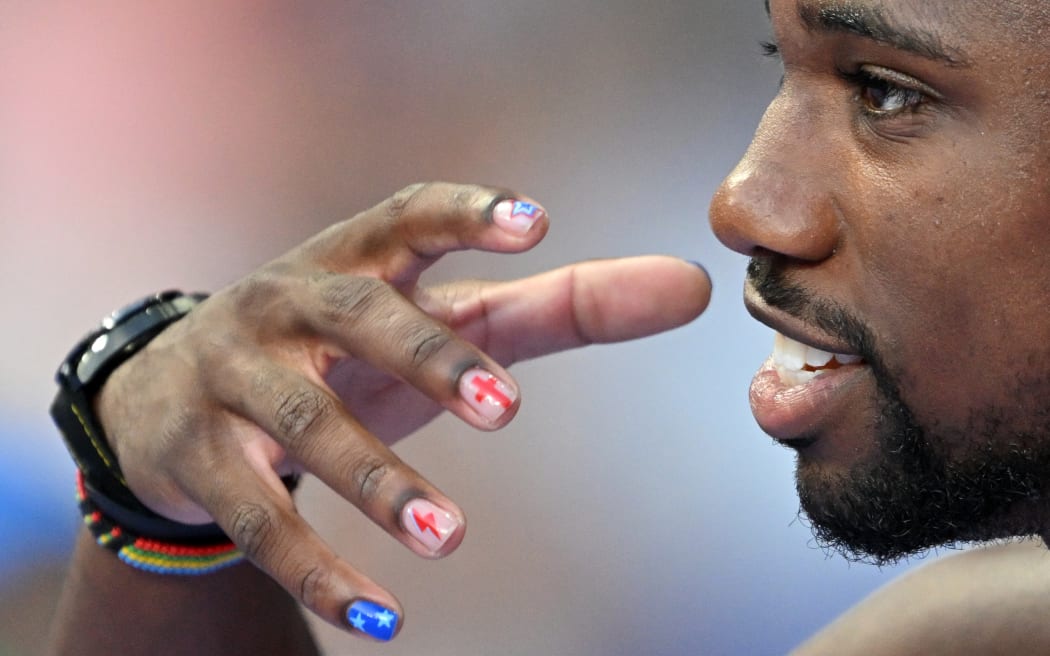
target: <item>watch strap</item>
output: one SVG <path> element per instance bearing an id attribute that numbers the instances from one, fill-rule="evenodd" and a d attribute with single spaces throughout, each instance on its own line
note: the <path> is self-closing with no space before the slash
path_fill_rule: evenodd
<path id="1" fill-rule="evenodd" d="M 56 373 L 58 392 L 51 407 L 51 413 L 77 466 L 77 500 L 85 523 L 98 544 L 115 552 L 122 561 L 135 568 L 160 574 L 197 575 L 219 570 L 241 561 L 244 556 L 217 524 L 192 525 L 169 520 L 146 507 L 129 488 L 94 410 L 93 400 L 112 371 L 172 323 L 180 319 L 207 297 L 203 294 L 185 295 L 177 291 L 167 291 L 144 298 L 106 317 L 98 328 L 78 342 Z M 297 473 L 280 478 L 291 494 L 300 482 Z"/>
<path id="2" fill-rule="evenodd" d="M 70 352 L 56 373 L 58 391 L 51 407 L 51 414 L 73 459 L 82 473 L 94 500 L 104 498 L 149 522 L 157 521 L 182 526 L 158 516 L 138 500 L 129 488 L 94 412 L 93 400 L 112 371 L 142 348 L 168 326 L 183 317 L 208 296 L 204 294 L 185 294 L 175 289 L 144 297 L 105 317 L 99 326 L 80 340 Z"/>

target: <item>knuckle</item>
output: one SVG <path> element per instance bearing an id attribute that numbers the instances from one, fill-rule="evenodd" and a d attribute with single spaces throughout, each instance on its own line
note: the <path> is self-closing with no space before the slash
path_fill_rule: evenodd
<path id="1" fill-rule="evenodd" d="M 254 560 L 263 554 L 267 546 L 271 541 L 277 523 L 270 512 L 260 504 L 246 501 L 239 504 L 235 507 L 230 517 L 230 537 L 249 558 Z"/>
<path id="2" fill-rule="evenodd" d="M 239 316 L 256 316 L 275 298 L 281 298 L 285 291 L 285 282 L 284 277 L 277 269 L 263 268 L 249 274 L 243 279 L 231 290 L 233 297 L 233 307 Z"/>
<path id="3" fill-rule="evenodd" d="M 452 210 L 458 212 L 469 208 L 473 205 L 477 195 L 477 187 L 461 186 L 453 189 L 450 195 L 450 203 Z"/>
<path id="4" fill-rule="evenodd" d="M 448 332 L 436 327 L 419 327 L 406 342 L 411 348 L 410 367 L 414 370 L 418 370 L 424 367 L 434 355 L 443 350 L 451 341 L 452 337 Z"/>
<path id="5" fill-rule="evenodd" d="M 453 211 L 459 213 L 470 213 L 477 214 L 482 207 L 494 197 L 491 191 L 476 185 L 460 185 L 453 189 L 450 196 L 450 204 Z"/>
<path id="6" fill-rule="evenodd" d="M 329 595 L 332 589 L 332 575 L 327 569 L 319 565 L 314 565 L 296 576 L 299 601 L 309 607 L 316 607 L 321 599 Z"/>
<path id="7" fill-rule="evenodd" d="M 497 197 L 491 189 L 477 185 L 465 184 L 443 185 L 440 190 L 433 190 L 433 195 L 441 200 L 441 205 L 438 209 L 441 216 L 447 219 L 470 219 L 475 220 L 483 218 L 488 215 L 488 209 L 495 201 Z"/>
<path id="8" fill-rule="evenodd" d="M 572 299 L 570 306 L 570 326 L 579 344 L 586 345 L 592 344 L 596 342 L 595 334 L 601 334 L 594 331 L 594 323 L 601 321 L 603 316 L 591 287 L 582 284 L 575 267 L 570 270 L 569 288 Z M 585 320 L 585 317 L 590 317 L 590 320 Z"/>
<path id="9" fill-rule="evenodd" d="M 348 276 L 331 281 L 323 287 L 322 298 L 326 320 L 334 324 L 343 324 L 371 315 L 382 302 L 390 296 L 391 289 L 385 281 L 367 276 Z"/>
<path id="10" fill-rule="evenodd" d="M 358 501 L 363 507 L 372 503 L 377 499 L 385 481 L 391 476 L 394 470 L 391 464 L 375 454 L 355 459 L 350 468 L 350 479 L 358 497 Z"/>
<path id="11" fill-rule="evenodd" d="M 431 183 L 416 183 L 406 187 L 396 193 L 387 201 L 385 210 L 388 217 L 392 219 L 397 219 L 401 218 L 412 201 L 419 193 L 428 187 Z"/>
<path id="12" fill-rule="evenodd" d="M 325 422 L 332 412 L 332 401 L 325 395 L 317 390 L 307 389 L 300 389 L 281 394 L 276 403 L 275 418 L 279 433 L 289 446 L 300 442 L 308 435 Z"/>

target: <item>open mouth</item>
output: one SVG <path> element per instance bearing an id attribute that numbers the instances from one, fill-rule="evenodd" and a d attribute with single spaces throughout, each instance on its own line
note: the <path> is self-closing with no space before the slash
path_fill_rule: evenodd
<path id="1" fill-rule="evenodd" d="M 783 384 L 788 387 L 806 384 L 821 375 L 847 365 L 864 363 L 860 355 L 832 353 L 804 344 L 777 332 L 774 337 L 773 362 Z"/>

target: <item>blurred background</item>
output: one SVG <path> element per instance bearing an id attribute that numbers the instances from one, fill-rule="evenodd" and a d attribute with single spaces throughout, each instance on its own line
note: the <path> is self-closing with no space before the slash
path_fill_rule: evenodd
<path id="1" fill-rule="evenodd" d="M 758 431 L 747 405 L 749 378 L 771 350 L 772 334 L 746 316 L 740 297 L 745 260 L 718 246 L 707 224 L 708 199 L 744 150 L 781 73 L 756 44 L 769 33 L 761 1 L 448 0 L 272 2 L 9 2 L 0 3 L 0 296 L 4 301 L 0 374 L 0 547 L 0 642 L 9 654 L 35 654 L 76 528 L 71 465 L 45 412 L 52 393 L 51 374 L 69 346 L 111 309 L 160 288 L 216 289 L 330 224 L 376 203 L 408 183 L 432 179 L 497 184 L 531 194 L 551 210 L 552 228 L 544 243 L 525 255 L 458 254 L 436 266 L 431 279 L 519 277 L 580 259 L 658 252 L 702 261 L 716 283 L 711 309 L 692 326 L 636 343 L 590 348 L 514 367 L 525 401 L 512 426 L 486 435 L 444 418 L 397 446 L 399 454 L 460 503 L 471 522 L 459 552 L 439 563 L 419 560 L 313 481 L 299 495 L 304 512 L 345 557 L 400 596 L 409 616 L 399 640 L 379 647 L 318 626 L 328 654 L 674 655 L 783 653 L 898 571 L 849 565 L 814 548 L 809 531 L 796 517 L 792 456 Z"/>

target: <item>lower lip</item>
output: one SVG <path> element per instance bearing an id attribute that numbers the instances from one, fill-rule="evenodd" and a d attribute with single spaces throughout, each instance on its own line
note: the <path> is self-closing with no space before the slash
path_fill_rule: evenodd
<path id="1" fill-rule="evenodd" d="M 750 402 L 753 414 L 761 428 L 775 439 L 791 446 L 800 448 L 812 443 L 829 417 L 839 415 L 844 405 L 848 402 L 847 393 L 863 375 L 869 371 L 869 367 L 863 364 L 846 365 L 823 373 L 801 385 L 789 386 L 783 383 L 771 356 L 755 375 L 750 388 Z"/>

